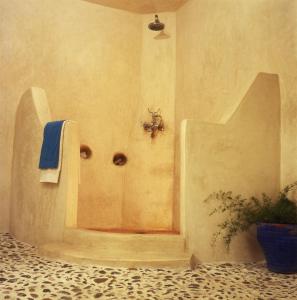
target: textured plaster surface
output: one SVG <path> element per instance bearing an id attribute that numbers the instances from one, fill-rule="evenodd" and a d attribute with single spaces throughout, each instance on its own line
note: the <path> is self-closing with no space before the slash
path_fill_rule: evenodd
<path id="1" fill-rule="evenodd" d="M 192 128 L 199 127 L 199 122 L 224 123 L 234 112 L 259 73 L 264 72 L 278 75 L 279 79 L 281 110 L 281 159 L 271 160 L 271 167 L 264 168 L 264 164 L 258 160 L 259 165 L 255 166 L 249 161 L 237 160 L 231 156 L 221 157 L 223 151 L 228 152 L 229 139 L 227 137 L 221 148 L 213 148 L 208 150 L 213 158 L 209 163 L 216 164 L 219 157 L 226 162 L 224 167 L 222 161 L 219 177 L 223 174 L 225 182 L 229 181 L 229 185 L 221 184 L 220 179 L 216 180 L 217 174 L 213 174 L 212 184 L 208 193 L 224 188 L 252 194 L 264 191 L 271 192 L 276 191 L 279 185 L 275 180 L 268 183 L 254 180 L 263 173 L 266 174 L 271 169 L 271 175 L 275 170 L 275 166 L 280 165 L 280 187 L 297 179 L 296 151 L 297 147 L 295 135 L 297 126 L 296 117 L 296 68 L 297 64 L 296 45 L 296 25 L 297 1 L 254 0 L 248 1 L 242 0 L 202 1 L 190 0 L 177 11 L 177 48 L 176 115 L 176 170 L 185 167 L 179 165 L 180 157 L 179 153 L 180 143 L 179 133 L 182 120 L 189 119 Z M 199 199 L 204 198 L 199 193 L 202 183 L 207 186 L 207 180 L 197 176 L 201 171 L 200 162 L 194 154 L 196 150 L 208 141 L 209 137 L 204 134 L 196 134 L 194 128 L 192 133 L 188 131 L 193 155 L 186 153 L 189 165 L 193 171 L 189 176 L 180 180 L 192 189 L 186 198 L 196 207 L 191 218 L 187 213 L 184 217 L 192 224 L 194 232 L 198 229 L 197 225 L 201 210 L 205 210 Z M 273 127 L 275 120 L 269 118 L 272 98 L 269 93 L 259 109 L 264 112 L 263 119 Z M 266 137 L 262 132 L 262 138 L 257 141 L 263 148 L 260 153 L 270 155 L 274 148 L 265 149 Z M 244 133 L 238 142 L 245 142 L 246 135 L 252 134 L 255 129 L 251 118 L 251 127 L 244 129 Z M 257 169 L 257 175 L 251 180 L 246 180 L 251 165 Z M 239 150 L 240 146 L 236 144 L 231 145 L 230 151 Z M 242 153 L 252 151 L 254 146 L 250 144 Z M 175 195 L 179 198 L 179 186 L 175 184 Z M 232 171 L 233 167 L 237 163 L 241 164 L 240 169 Z M 249 111 L 260 119 L 257 106 L 254 112 Z M 211 226 L 204 229 L 207 235 L 212 231 Z M 198 250 L 199 238 L 196 234 L 196 246 Z M 263 91 L 267 89 L 264 85 L 258 89 Z M 189 127 L 183 129 L 191 131 Z M 213 165 L 209 165 L 210 171 Z M 204 214 L 202 219 L 206 221 Z"/>
<path id="2" fill-rule="evenodd" d="M 182 176 L 185 176 L 185 193 L 183 201 L 185 206 L 185 231 L 190 251 L 195 253 L 199 261 L 228 260 L 237 260 L 241 261 L 256 260 L 262 257 L 256 242 L 254 229 L 247 234 L 242 234 L 235 239 L 231 245 L 230 253 L 227 253 L 221 241 L 214 250 L 211 246 L 212 234 L 218 230 L 217 224 L 228 218 L 228 213 L 210 217 L 209 213 L 219 204 L 216 199 L 209 203 L 203 202 L 211 193 L 221 191 L 232 191 L 245 197 L 253 196 L 260 197 L 264 192 L 272 197 L 276 197 L 279 191 L 280 157 L 280 106 L 279 83 L 277 75 L 259 74 L 253 83 L 236 111 L 226 123 L 220 124 L 201 122 L 194 120 L 188 120 L 185 141 L 185 168 Z M 266 108 L 269 102 L 269 110 Z"/>
<path id="3" fill-rule="evenodd" d="M 16 116 L 16 132 L 14 139 L 11 198 L 11 217 L 10 228 L 12 233 L 20 240 L 35 244 L 45 242 L 61 240 L 65 224 L 70 225 L 75 225 L 76 221 L 76 208 L 78 184 L 79 178 L 78 174 L 79 152 L 78 130 L 77 123 L 72 121 L 66 123 L 64 131 L 62 162 L 62 168 L 58 184 L 44 183 L 39 183 L 40 173 L 38 168 L 44 125 L 51 120 L 51 116 L 45 92 L 41 89 L 37 88 L 31 88 L 23 95 L 19 104 Z M 68 216 L 66 219 L 66 210 L 68 210 Z"/>
<path id="4" fill-rule="evenodd" d="M 94 100 L 84 105 L 83 100 L 79 100 L 80 111 L 76 113 L 75 119 L 80 120 L 81 136 L 82 143 L 89 145 L 93 152 L 92 159 L 81 161 L 81 184 L 79 190 L 78 217 L 78 225 L 83 228 L 108 228 L 144 230 L 171 230 L 172 226 L 174 163 L 174 138 L 175 46 L 175 15 L 170 13 L 160 15 L 167 25 L 168 39 L 160 40 L 154 39 L 157 33 L 147 30 L 147 24 L 151 18 L 150 14 L 140 17 L 135 15 L 133 20 L 139 22 L 129 28 L 119 37 L 126 46 L 117 48 L 119 52 L 112 55 L 97 57 L 97 64 L 104 63 L 106 67 L 104 83 L 101 88 L 93 87 L 94 92 L 99 91 L 102 95 L 94 95 Z M 143 132 L 142 123 L 146 121 L 151 121 L 151 116 L 148 112 L 148 108 L 155 111 L 160 108 L 165 124 L 165 131 L 152 140 L 149 133 Z M 113 155 L 118 152 L 124 153 L 128 160 L 126 165 L 120 167 L 113 164 Z M 120 56 L 121 64 L 111 60 Z M 57 111 L 61 110 L 57 104 Z"/>
<path id="5" fill-rule="evenodd" d="M 81 160 L 81 183 L 79 187 L 78 222 L 81 227 L 90 228 L 114 228 L 161 229 L 170 230 L 172 226 L 172 210 L 174 115 L 175 42 L 175 15 L 171 13 L 159 15 L 167 24 L 168 39 L 154 40 L 156 34 L 147 29 L 147 24 L 151 19 L 151 15 L 141 15 L 97 5 L 79 0 L 46 1 L 31 0 L 27 1 L 13 0 L 5 0 L 0 2 L 1 66 L 1 94 L 0 143 L 1 155 L 0 194 L 1 208 L 0 229 L 8 230 L 9 201 L 15 113 L 22 94 L 31 86 L 41 87 L 46 92 L 53 119 L 70 119 L 78 122 L 80 133 L 80 143 L 88 145 L 92 151 L 91 160 Z M 167 132 L 159 135 L 153 143 L 148 135 L 143 132 L 142 122 L 151 120 L 147 107 L 154 109 L 161 109 Z M 123 152 L 128 156 L 127 166 L 119 167 L 112 164 L 113 155 L 117 152 Z"/>
<path id="6" fill-rule="evenodd" d="M 281 165 L 281 186 L 297 179 L 297 162 L 294 158 L 296 155 L 297 143 L 295 138 L 297 125 L 296 113 L 297 73 L 297 2 L 289 0 L 280 1 L 276 0 L 200 0 L 190 0 L 177 11 L 177 58 L 176 125 L 179 129 L 181 120 L 186 119 L 197 119 L 201 121 L 217 122 L 226 121 L 240 102 L 258 73 L 263 72 L 278 74 L 280 82 L 282 126 L 281 131 L 282 148 Z M 268 101 L 267 107 L 269 111 L 270 106 Z"/>
<path id="7" fill-rule="evenodd" d="M 0 129 L 0 203 L 1 207 L 0 230 L 8 231 L 9 223 L 9 205 L 15 111 L 22 94 L 31 86 L 40 86 L 46 90 L 54 119 L 77 119 L 81 125 L 81 142 L 89 145 L 94 152 L 93 160 L 85 161 L 82 167 L 82 182 L 80 193 L 87 206 L 97 208 L 87 216 L 92 227 L 97 225 L 97 220 L 103 221 L 106 227 L 115 226 L 114 220 L 122 224 L 123 198 L 130 199 L 131 189 L 137 197 L 131 200 L 131 204 L 143 199 L 159 199 L 147 201 L 155 212 L 162 201 L 166 215 L 163 219 L 156 215 L 155 220 L 161 221 L 162 225 L 171 223 L 167 209 L 172 192 L 171 164 L 156 163 L 149 172 L 153 176 L 152 185 L 143 193 L 131 186 L 125 196 L 122 188 L 127 180 L 124 174 L 126 169 L 103 169 L 102 160 L 111 168 L 112 152 L 122 150 L 128 153 L 129 137 L 136 138 L 141 146 L 133 148 L 132 154 L 143 152 L 143 165 L 129 160 L 129 164 L 135 173 L 147 175 L 145 158 L 152 159 L 154 152 L 146 152 L 150 141 L 147 135 L 134 130 L 140 130 L 142 121 L 148 117 L 143 106 L 137 106 L 138 101 L 145 104 L 142 99 L 154 99 L 158 92 L 144 79 L 158 77 L 160 71 L 158 63 L 173 55 L 172 51 L 166 52 L 174 39 L 170 39 L 154 48 L 155 42 L 150 43 L 150 31 L 145 37 L 142 32 L 150 16 L 141 16 L 113 9 L 104 8 L 84 1 L 73 1 L 1 0 L 0 5 L 1 70 L 0 77 L 1 108 Z M 258 73 L 263 72 L 278 74 L 280 83 L 282 127 L 281 132 L 281 185 L 296 180 L 297 171 L 296 152 L 297 142 L 295 138 L 297 125 L 296 113 L 297 19 L 297 2 L 289 0 L 221 0 L 189 0 L 177 13 L 176 80 L 176 177 L 179 169 L 179 130 L 182 119 L 196 119 L 200 121 L 225 122 L 235 110 Z M 168 135 L 157 137 L 155 145 L 159 147 L 154 156 L 163 159 L 166 154 L 165 148 L 172 145 L 171 136 L 174 132 L 169 121 Z M 128 218 L 131 227 L 143 220 L 142 226 L 146 226 L 152 222 L 133 212 L 134 219 Z M 165 76 L 170 77 L 165 83 L 171 82 L 172 74 L 162 67 L 160 78 L 153 79 L 154 83 L 162 83 Z M 165 99 L 161 108 L 166 120 L 174 120 L 169 112 Z M 168 99 L 170 88 L 165 87 L 160 94 L 160 98 Z M 169 34 L 173 37 L 172 25 L 174 17 L 168 14 Z M 198 146 L 202 141 L 193 133 L 191 144 Z M 194 156 L 190 162 L 194 169 L 199 169 Z M 146 178 L 131 174 L 143 184 Z M 108 200 L 111 195 L 115 199 L 114 206 Z M 143 83 L 151 89 L 144 91 L 141 87 Z M 100 146 L 93 140 L 100 135 Z M 150 63 L 155 72 L 147 72 Z M 194 188 L 190 197 L 194 197 L 198 190 Z M 193 187 L 197 179 L 193 173 L 192 181 Z M 178 200 L 179 192 L 177 188 L 174 193 Z M 95 206 L 105 201 L 106 206 Z M 160 104 L 156 97 L 153 105 Z M 142 50 L 143 44 L 151 48 Z M 154 194 L 161 188 L 157 198 Z M 270 110 L 268 100 L 265 107 Z M 251 192 L 255 187 L 247 186 Z M 168 158 L 173 154 L 170 148 Z M 162 175 L 165 181 L 158 180 Z M 265 185 L 261 185 L 261 192 Z"/>

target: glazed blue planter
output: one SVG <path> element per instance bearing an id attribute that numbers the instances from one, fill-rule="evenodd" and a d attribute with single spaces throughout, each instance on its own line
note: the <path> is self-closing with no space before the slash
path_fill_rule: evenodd
<path id="1" fill-rule="evenodd" d="M 262 248 L 266 259 L 268 269 L 273 272 L 280 273 L 297 273 L 297 225 L 278 224 L 261 223 L 257 225 L 257 237 L 258 241 Z"/>

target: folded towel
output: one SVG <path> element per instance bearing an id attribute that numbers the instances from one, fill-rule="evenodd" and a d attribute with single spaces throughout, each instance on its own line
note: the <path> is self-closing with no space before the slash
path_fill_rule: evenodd
<path id="1" fill-rule="evenodd" d="M 64 120 L 62 121 L 56 121 L 47 123 L 47 124 L 44 129 L 44 134 L 43 141 L 40 158 L 39 167 L 41 169 L 58 168 L 59 161 L 61 133 L 64 122 Z"/>
<path id="2" fill-rule="evenodd" d="M 64 131 L 65 125 L 67 121 L 58 121 L 54 122 L 51 122 L 47 124 L 44 130 L 44 138 L 41 153 L 39 168 L 41 169 L 40 174 L 40 182 L 58 183 L 62 164 L 63 144 Z M 51 166 L 47 168 L 43 168 L 46 166 Z M 48 141 L 52 140 L 52 144 Z"/>

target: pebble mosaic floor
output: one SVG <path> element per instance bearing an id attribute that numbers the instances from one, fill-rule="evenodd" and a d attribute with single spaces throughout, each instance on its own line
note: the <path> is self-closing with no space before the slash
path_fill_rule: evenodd
<path id="1" fill-rule="evenodd" d="M 233 264 L 229 263 L 219 264 L 202 264 L 196 270 L 182 269 L 177 270 L 167 269 L 129 268 L 112 268 L 89 265 L 80 265 L 57 261 L 41 257 L 36 253 L 36 249 L 28 244 L 22 243 L 14 239 L 8 234 L 0 234 L 0 299 L 30 300 L 39 299 L 46 300 L 99 299 L 130 300 L 134 299 L 143 300 L 151 300 L 222 299 L 247 299 L 262 300 L 297 299 L 297 274 L 291 275 L 274 274 L 267 271 L 263 263 Z"/>

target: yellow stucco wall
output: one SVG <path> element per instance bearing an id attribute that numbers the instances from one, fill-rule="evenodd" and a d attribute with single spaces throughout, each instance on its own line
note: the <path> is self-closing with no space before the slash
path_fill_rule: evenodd
<path id="1" fill-rule="evenodd" d="M 289 0 L 280 1 L 276 0 L 189 0 L 177 13 L 177 57 L 176 126 L 180 126 L 181 119 L 196 119 L 214 122 L 224 120 L 232 113 L 259 72 L 265 72 L 279 74 L 280 83 L 282 110 L 282 135 L 281 179 L 282 185 L 296 180 L 297 174 L 297 162 L 294 158 L 297 147 L 296 133 L 297 123 L 296 114 L 297 104 L 296 100 L 297 96 L 297 46 L 297 2 Z"/>
<path id="2" fill-rule="evenodd" d="M 167 25 L 166 29 L 171 38 L 160 40 L 154 39 L 156 33 L 149 31 L 146 25 L 153 20 L 153 15 L 140 15 L 104 7 L 80 0 L 43 1 L 33 0 L 26 1 L 14 0 L 5 0 L 0 2 L 1 26 L 1 54 L 0 67 L 2 71 L 0 76 L 1 108 L 3 115 L 0 119 L 1 136 L 0 145 L 2 169 L 0 180 L 1 211 L 4 215 L 0 219 L 0 229 L 8 231 L 9 194 L 15 111 L 22 94 L 31 86 L 38 86 L 46 91 L 53 119 L 69 119 L 78 121 L 80 131 L 81 143 L 91 146 L 93 153 L 91 160 L 82 160 L 81 171 L 81 184 L 79 188 L 79 207 L 78 222 L 80 227 L 124 227 L 146 229 L 172 229 L 172 205 L 174 134 L 175 50 L 175 13 L 164 13 L 159 16 Z M 166 128 L 165 134 L 160 134 L 153 143 L 148 134 L 143 133 L 142 122 L 150 120 L 147 108 L 161 109 Z M 128 158 L 128 164 L 122 168 L 112 165 L 113 154 L 117 152 L 124 152 Z"/>
<path id="3" fill-rule="evenodd" d="M 282 1 L 274 0 L 252 0 L 248 1 L 240 0 L 190 0 L 177 13 L 177 62 L 177 115 L 180 119 L 187 118 L 196 118 L 201 120 L 212 121 L 226 120 L 239 102 L 255 77 L 259 72 L 278 73 L 284 89 L 282 95 L 284 104 L 289 101 L 287 93 L 288 89 L 284 83 L 295 77 L 297 60 L 296 59 L 296 1 L 286 0 Z"/>
<path id="4" fill-rule="evenodd" d="M 187 192 L 187 201 L 193 205 L 193 218 L 185 213 L 185 219 L 191 223 L 192 247 L 200 260 L 210 260 L 211 255 L 207 243 L 202 246 L 200 238 L 206 242 L 214 229 L 211 222 L 209 227 L 200 222 L 206 222 L 205 207 L 201 206 L 199 201 L 207 194 L 217 189 L 231 189 L 252 194 L 264 191 L 273 193 L 278 186 L 276 180 L 271 180 L 267 183 L 264 179 L 258 182 L 250 181 L 246 186 L 238 183 L 244 179 L 249 166 L 242 163 L 242 172 L 225 169 L 229 163 L 218 174 L 230 179 L 220 185 L 216 186 L 214 181 L 212 187 L 208 186 L 202 193 L 198 175 L 202 172 L 200 162 L 195 155 L 203 145 L 204 141 L 209 142 L 207 136 L 198 134 L 200 129 L 199 120 L 214 123 L 224 123 L 235 110 L 259 72 L 275 73 L 279 76 L 280 85 L 282 125 L 281 132 L 281 185 L 295 181 L 297 176 L 296 145 L 295 135 L 297 126 L 296 113 L 296 95 L 297 91 L 296 70 L 297 63 L 296 54 L 296 1 L 253 0 L 249 1 L 217 0 L 190 0 L 177 13 L 177 79 L 176 102 L 176 125 L 179 129 L 183 119 L 190 119 L 188 126 L 187 141 L 191 146 L 192 155 L 186 158 L 190 167 L 186 179 L 181 179 Z M 240 247 L 240 242 L 235 244 L 234 251 L 229 258 L 242 259 L 257 257 L 257 253 Z M 227 259 L 226 253 L 220 251 L 212 258 L 221 259 Z M 275 166 L 280 162 L 272 160 L 273 166 L 267 165 L 271 172 L 276 172 Z M 259 160 L 259 166 L 254 166 L 260 175 L 264 167 Z M 271 111 L 270 98 L 266 97 L 266 110 Z M 213 151 L 213 159 L 209 163 L 216 162 L 216 155 L 222 156 L 219 150 L 217 154 Z M 177 136 L 177 164 L 179 161 L 179 136 Z M 263 114 L 267 122 L 275 122 Z M 237 156 L 237 164 L 241 161 L 241 157 Z M 248 136 L 248 130 L 242 137 Z M 264 100 L 260 94 L 257 98 Z M 205 229 L 202 234 L 199 228 Z M 265 140 L 265 134 L 261 137 Z M 181 191 L 182 196 L 185 191 Z M 241 254 L 239 249 L 243 250 Z"/>
<path id="5" fill-rule="evenodd" d="M 214 249 L 211 248 L 211 240 L 213 235 L 218 229 L 217 224 L 228 218 L 228 214 L 211 216 L 208 214 L 220 203 L 214 200 L 207 204 L 203 202 L 211 193 L 221 191 L 233 191 L 235 195 L 240 194 L 246 197 L 253 196 L 260 197 L 263 192 L 273 197 L 277 196 L 279 190 L 280 174 L 280 97 L 278 76 L 274 75 L 261 73 L 256 77 L 239 106 L 226 123 L 214 123 L 200 122 L 194 119 L 185 121 L 183 138 L 184 146 L 182 153 L 183 170 L 182 175 L 183 180 L 182 207 L 185 216 L 183 229 L 187 238 L 188 245 L 191 253 L 194 253 L 199 261 L 228 260 L 256 260 L 262 257 L 255 238 L 255 232 L 240 235 L 232 242 L 230 252 L 228 254 L 223 244 L 220 240 Z"/>
<path id="6" fill-rule="evenodd" d="M 16 0 L 10 1 L 5 0 L 0 2 L 1 25 L 1 58 L 0 62 L 1 74 L 0 86 L 1 96 L 1 143 L 1 164 L 4 168 L 0 178 L 1 206 L 4 215 L 1 219 L 1 228 L 7 231 L 8 225 L 9 192 L 13 134 L 14 130 L 14 119 L 16 108 L 22 94 L 31 86 L 41 87 L 46 91 L 52 113 L 54 119 L 75 119 L 81 123 L 82 141 L 87 140 L 93 146 L 89 139 L 87 127 L 92 129 L 90 131 L 92 139 L 94 131 L 103 135 L 107 131 L 100 128 L 94 119 L 99 119 L 102 112 L 102 105 L 100 101 L 108 103 L 113 100 L 125 99 L 119 106 L 127 99 L 136 99 L 139 93 L 137 88 L 130 88 L 137 82 L 139 74 L 139 53 L 141 20 L 133 14 L 105 8 L 83 1 L 54 1 L 50 0 L 40 1 L 35 0 L 23 1 Z M 113 112 L 104 112 L 105 115 Z"/>
<path id="7" fill-rule="evenodd" d="M 81 126 L 82 143 L 90 145 L 94 153 L 90 160 L 82 160 L 82 183 L 79 189 L 78 226 L 85 228 L 106 228 L 148 230 L 170 230 L 172 225 L 173 178 L 174 140 L 175 46 L 175 13 L 160 14 L 162 21 L 166 23 L 166 29 L 171 37 L 163 40 L 153 39 L 158 34 L 148 30 L 147 25 L 152 19 L 152 15 L 143 15 L 134 29 L 123 34 L 125 39 L 131 43 L 130 48 L 132 53 L 122 52 L 124 66 L 120 67 L 112 62 L 106 62 L 106 75 L 111 74 L 106 79 L 106 84 L 101 87 L 103 96 L 95 95 L 95 100 L 90 105 L 78 104 L 82 109 L 77 114 L 76 119 L 87 120 Z M 154 110 L 160 108 L 166 127 L 165 132 L 158 135 L 155 140 L 151 140 L 149 133 L 145 133 L 142 128 L 142 122 L 152 120 L 147 108 Z M 122 152 L 128 157 L 127 165 L 120 167 L 116 166 L 112 163 L 113 155 L 118 152 Z M 121 70 L 127 78 L 117 80 L 111 77 Z M 125 61 L 126 55 L 133 60 L 134 65 Z M 125 91 L 121 90 L 121 86 L 125 81 L 127 86 Z M 106 60 L 105 56 L 96 59 Z M 135 19 L 139 20 L 139 16 L 135 15 Z"/>
<path id="8" fill-rule="evenodd" d="M 175 159 L 175 180 L 179 177 L 179 128 L 183 119 L 195 119 L 199 121 L 225 122 L 234 111 L 259 72 L 278 73 L 280 82 L 282 124 L 281 179 L 282 184 L 295 180 L 297 172 L 297 163 L 295 159 L 296 141 L 297 56 L 297 2 L 289 0 L 190 0 L 176 13 L 176 55 L 174 50 L 175 38 L 175 14 L 161 14 L 160 19 L 168 23 L 169 39 L 161 41 L 153 40 L 153 33 L 146 30 L 146 23 L 152 18 L 102 7 L 83 1 L 21 0 L 1 0 L 0 5 L 1 22 L 0 29 L 1 46 L 0 101 L 1 107 L 0 130 L 0 203 L 1 207 L 0 230 L 8 231 L 8 220 L 12 149 L 15 111 L 21 95 L 29 86 L 40 86 L 46 90 L 54 119 L 68 118 L 80 121 L 81 142 L 90 146 L 94 152 L 93 159 L 82 163 L 82 184 L 79 199 L 98 199 L 88 191 L 112 191 L 112 197 L 118 199 L 116 210 L 111 207 L 115 218 L 121 219 L 123 210 L 129 211 L 116 191 L 122 192 L 124 186 L 130 186 L 123 197 L 131 202 L 132 214 L 139 217 L 138 204 L 139 194 L 148 198 L 148 206 L 158 208 L 159 202 L 155 195 L 166 195 L 162 214 L 167 225 L 172 221 L 177 229 L 179 224 L 170 219 L 168 208 L 174 206 L 178 216 L 179 189 L 175 190 L 176 199 L 173 203 L 168 200 L 172 196 L 173 174 L 171 157 L 177 153 Z M 161 108 L 168 129 L 152 143 L 146 135 L 140 131 L 141 122 L 147 120 L 146 107 L 149 103 L 159 108 L 159 98 L 162 103 Z M 103 161 L 110 164 L 113 152 L 122 150 L 128 154 L 129 164 L 118 173 L 109 165 L 105 178 L 101 176 L 99 184 L 93 181 L 94 173 L 101 169 Z M 138 187 L 147 183 L 144 175 L 149 172 L 153 177 L 144 194 Z M 175 56 L 176 60 L 176 88 L 175 117 L 172 111 L 174 104 L 174 89 L 172 82 L 175 76 Z M 105 150 L 99 151 L 92 138 L 98 134 Z M 132 226 L 140 220 L 128 218 L 127 226 Z M 143 226 L 152 223 L 142 215 Z M 171 149 L 175 133 L 176 150 Z M 95 168 L 88 171 L 87 164 L 92 163 Z M 115 183 L 109 181 L 111 175 L 116 177 Z M 199 144 L 194 135 L 190 142 Z M 157 176 L 163 176 L 164 181 L 160 184 Z M 138 190 L 138 196 L 134 198 L 129 197 L 132 192 L 136 195 Z M 129 169 L 137 172 L 124 174 Z M 134 179 L 141 180 L 136 185 Z M 128 179 L 131 185 L 125 185 Z M 151 166 L 153 160 L 156 164 Z"/>
<path id="9" fill-rule="evenodd" d="M 76 212 L 78 191 L 79 171 L 79 142 L 78 125 L 75 121 L 70 121 L 65 124 L 62 157 L 62 167 L 58 184 L 44 183 L 39 183 L 40 173 L 38 167 L 43 133 L 43 129 L 46 123 L 51 121 L 52 119 L 45 92 L 39 88 L 34 87 L 27 90 L 22 97 L 17 109 L 16 117 L 12 167 L 10 211 L 10 232 L 18 239 L 34 245 L 47 242 L 62 240 L 64 231 L 65 224 L 70 226 L 76 225 Z"/>

